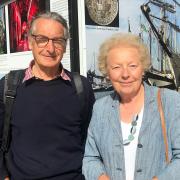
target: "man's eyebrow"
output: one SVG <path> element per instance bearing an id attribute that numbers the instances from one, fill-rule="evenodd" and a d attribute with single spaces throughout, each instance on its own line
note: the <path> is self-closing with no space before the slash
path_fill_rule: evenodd
<path id="1" fill-rule="evenodd" d="M 50 38 L 44 35 L 38 34 L 34 36 L 39 37 L 41 37 L 49 39 L 58 39 L 56 40 L 60 39 L 63 40 L 61 39 L 66 40 L 68 40 L 64 37 L 57 37 L 59 36 L 51 38 Z"/>

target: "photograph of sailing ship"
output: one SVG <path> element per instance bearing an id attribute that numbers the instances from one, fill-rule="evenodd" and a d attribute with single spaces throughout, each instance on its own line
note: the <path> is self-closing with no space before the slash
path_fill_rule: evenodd
<path id="1" fill-rule="evenodd" d="M 87 72 L 87 77 L 89 81 L 92 85 L 93 90 L 96 91 L 111 91 L 113 89 L 111 83 L 109 81 L 108 82 L 106 78 L 97 73 L 96 68 L 97 70 L 96 63 L 96 55 L 94 52 L 94 57 L 93 59 L 94 61 L 91 67 Z"/>
<path id="2" fill-rule="evenodd" d="M 142 13 L 149 24 L 149 28 L 148 32 L 149 36 L 149 45 L 151 56 L 155 62 L 155 60 L 159 62 L 159 68 L 157 69 L 152 66 L 150 70 L 146 74 L 145 79 L 149 84 L 154 85 L 161 87 L 165 87 L 173 89 L 180 90 L 180 64 L 179 43 L 180 37 L 179 39 L 180 28 L 177 23 L 178 19 L 177 20 L 178 14 L 178 7 L 180 10 L 180 4 L 175 0 L 167 2 L 160 0 L 151 0 L 141 5 L 141 9 Z M 154 43 L 157 43 L 157 51 L 158 55 L 154 58 L 152 48 L 153 47 L 152 38 L 155 38 Z M 157 13 L 153 13 L 153 9 L 156 9 L 160 11 L 159 16 Z"/>
<path id="3" fill-rule="evenodd" d="M 101 76 L 100 72 L 98 71 L 97 64 L 98 49 L 100 45 L 106 38 L 114 33 L 123 32 L 127 32 L 139 35 L 142 40 L 148 45 L 149 49 L 151 55 L 152 65 L 150 69 L 146 74 L 144 80 L 148 83 L 155 86 L 162 87 L 166 87 L 171 89 L 180 90 L 180 23 L 180 19 L 177 18 L 180 16 L 180 3 L 176 0 L 133 0 L 135 1 L 127 0 L 119 0 L 119 29 L 114 30 L 96 29 L 92 29 L 86 28 L 87 46 L 87 76 L 92 84 L 94 91 L 106 91 L 112 88 L 109 82 L 107 82 L 105 78 Z"/>

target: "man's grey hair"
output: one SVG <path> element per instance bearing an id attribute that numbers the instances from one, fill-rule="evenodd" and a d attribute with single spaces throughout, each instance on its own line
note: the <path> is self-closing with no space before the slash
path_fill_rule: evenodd
<path id="1" fill-rule="evenodd" d="M 54 20 L 58 22 L 62 25 L 63 25 L 64 29 L 64 38 L 67 39 L 69 38 L 69 30 L 66 19 L 62 16 L 56 12 L 52 12 L 46 11 L 47 12 L 42 12 L 38 14 L 34 17 L 30 23 L 29 28 L 29 34 L 32 35 L 33 33 L 34 23 L 37 19 L 42 18 Z"/>

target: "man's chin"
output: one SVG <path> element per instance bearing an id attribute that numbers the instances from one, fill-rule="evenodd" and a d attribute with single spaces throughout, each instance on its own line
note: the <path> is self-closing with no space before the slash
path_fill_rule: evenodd
<path id="1" fill-rule="evenodd" d="M 53 62 L 47 63 L 47 62 L 40 65 L 44 68 L 49 68 L 53 69 L 59 67 L 59 63 L 51 63 Z"/>

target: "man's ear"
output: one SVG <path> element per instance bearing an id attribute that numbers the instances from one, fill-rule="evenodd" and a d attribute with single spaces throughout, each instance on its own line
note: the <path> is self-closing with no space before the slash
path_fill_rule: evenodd
<path id="1" fill-rule="evenodd" d="M 32 50 L 32 38 L 29 34 L 28 39 L 28 44 L 29 50 Z"/>

